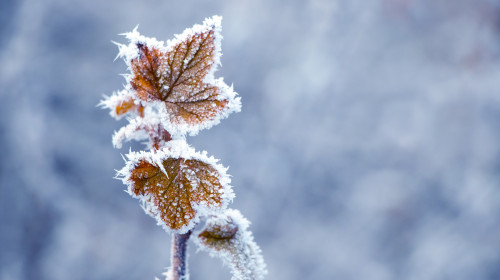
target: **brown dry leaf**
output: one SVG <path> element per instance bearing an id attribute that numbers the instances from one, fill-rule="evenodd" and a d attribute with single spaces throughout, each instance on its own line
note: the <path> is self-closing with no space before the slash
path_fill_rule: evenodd
<path id="1" fill-rule="evenodd" d="M 213 250 L 218 251 L 224 251 L 232 253 L 230 254 L 235 254 L 237 250 L 234 247 L 234 243 L 236 239 L 236 235 L 239 230 L 238 226 L 230 216 L 225 219 L 221 219 L 217 217 L 212 217 L 207 223 L 202 231 L 198 236 L 199 241 L 205 246 Z"/>
<path id="2" fill-rule="evenodd" d="M 200 247 L 200 249 L 208 251 L 211 255 L 222 259 L 223 262 L 230 267 L 233 275 L 232 279 L 236 280 L 258 280 L 263 279 L 266 272 L 265 264 L 260 249 L 254 241 L 252 234 L 248 229 L 249 223 L 241 214 L 239 211 L 229 209 L 223 214 L 215 215 L 208 218 L 204 228 L 195 241 Z"/>
<path id="3" fill-rule="evenodd" d="M 144 107 L 140 105 L 135 104 L 134 100 L 132 98 L 126 99 L 128 100 L 123 101 L 116 106 L 115 111 L 117 116 L 120 116 L 132 111 L 136 110 L 141 117 L 145 116 L 144 115 Z"/>
<path id="4" fill-rule="evenodd" d="M 178 230 L 189 224 L 190 221 L 198 214 L 193 205 L 203 204 L 209 207 L 222 207 L 223 202 L 222 199 L 223 188 L 220 183 L 219 178 L 219 173 L 211 165 L 198 160 L 178 158 L 169 158 L 163 161 L 163 166 L 166 174 L 157 166 L 145 161 L 140 161 L 138 165 L 132 170 L 130 178 L 132 185 L 130 189 L 132 193 L 138 196 L 150 196 L 148 203 L 152 203 L 158 211 L 154 214 L 159 215 L 160 219 L 172 230 Z"/>
<path id="5" fill-rule="evenodd" d="M 238 226 L 231 221 L 224 225 L 215 224 L 208 228 L 206 228 L 200 233 L 198 237 L 208 246 L 217 247 L 217 244 L 224 243 L 229 243 L 232 238 L 234 237 L 238 230 Z"/>
<path id="6" fill-rule="evenodd" d="M 133 74 L 130 84 L 143 101 L 163 101 L 173 123 L 186 123 L 190 125 L 195 125 L 215 119 L 225 108 L 228 104 L 228 100 L 220 100 L 221 89 L 215 85 L 203 82 L 205 78 L 215 63 L 216 48 L 215 43 L 215 30 L 209 28 L 203 32 L 195 33 L 171 48 L 171 51 L 163 52 L 157 48 L 138 43 L 139 56 L 131 61 L 131 67 Z"/>

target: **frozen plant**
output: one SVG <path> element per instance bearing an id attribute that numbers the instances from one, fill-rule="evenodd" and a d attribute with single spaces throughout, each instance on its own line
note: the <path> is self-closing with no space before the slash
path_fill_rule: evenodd
<path id="1" fill-rule="evenodd" d="M 145 212 L 150 215 L 168 232 L 172 233 L 172 264 L 166 274 L 168 280 L 187 280 L 189 276 L 186 263 L 186 245 L 191 236 L 201 250 L 219 258 L 231 268 L 234 280 L 244 280 L 263 279 L 266 269 L 260 250 L 248 229 L 249 222 L 236 210 L 226 209 L 234 197 L 226 168 L 204 152 L 197 152 L 185 142 L 185 135 L 195 135 L 202 129 L 207 129 L 217 124 L 231 113 L 240 111 L 241 106 L 240 99 L 230 86 L 225 84 L 222 78 L 215 78 L 214 73 L 220 64 L 221 48 L 221 17 L 215 16 L 205 20 L 203 24 L 194 26 L 166 43 L 140 35 L 137 30 L 124 34 L 129 41 L 128 45 L 119 44 L 119 57 L 124 59 L 131 73 L 124 75 L 127 82 L 124 88 L 101 102 L 102 106 L 111 110 L 111 115 L 117 119 L 125 116 L 129 123 L 113 135 L 113 146 L 120 148 L 123 142 L 131 140 L 145 141 L 148 151 L 131 152 L 126 155 L 126 166 L 118 172 L 118 176 L 128 187 L 128 193 L 139 200 Z M 202 221 L 206 221 L 200 232 L 193 234 L 194 227 Z"/>

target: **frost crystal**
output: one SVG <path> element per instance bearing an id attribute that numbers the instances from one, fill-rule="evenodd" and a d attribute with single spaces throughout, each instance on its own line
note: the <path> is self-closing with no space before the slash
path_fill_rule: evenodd
<path id="1" fill-rule="evenodd" d="M 165 272 L 161 274 L 164 276 L 165 276 L 165 280 L 175 280 L 173 274 L 172 268 L 171 267 Z M 189 280 L 190 278 L 188 273 L 185 275 L 180 279 L 178 280 Z M 155 277 L 155 280 L 160 280 L 159 278 Z"/>
<path id="2" fill-rule="evenodd" d="M 233 275 L 232 280 L 258 280 L 263 279 L 267 271 L 260 249 L 253 240 L 252 232 L 248 231 L 249 221 L 243 217 L 238 210 L 228 209 L 223 214 L 219 214 L 211 217 L 207 220 L 205 227 L 195 240 L 201 250 L 208 251 L 210 256 L 220 258 L 224 263 L 230 267 Z"/>

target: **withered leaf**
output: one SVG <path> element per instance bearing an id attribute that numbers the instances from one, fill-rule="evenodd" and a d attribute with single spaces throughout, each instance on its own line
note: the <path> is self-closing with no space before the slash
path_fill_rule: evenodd
<path id="1" fill-rule="evenodd" d="M 142 118 L 144 115 L 144 107 L 141 105 L 137 105 L 132 98 L 130 98 L 126 100 L 121 102 L 116 106 L 115 111 L 116 115 L 119 116 L 123 115 L 131 111 L 137 111 L 137 112 Z"/>
<path id="2" fill-rule="evenodd" d="M 201 232 L 197 237 L 196 241 L 202 250 L 208 251 L 211 256 L 215 256 L 221 258 L 225 264 L 229 266 L 233 275 L 232 279 L 245 280 L 255 280 L 262 279 L 266 273 L 265 264 L 260 249 L 254 241 L 251 232 L 247 229 L 250 222 L 243 217 L 239 211 L 229 209 L 223 214 L 213 216 L 208 219 L 205 226 Z"/>
<path id="3" fill-rule="evenodd" d="M 223 199 L 222 195 L 224 191 L 219 178 L 219 174 L 215 168 L 209 164 L 198 160 L 178 158 L 170 158 L 163 160 L 163 170 L 158 166 L 145 161 L 140 161 L 131 172 L 130 179 L 131 185 L 129 190 L 136 196 L 142 196 L 147 198 L 147 203 L 154 205 L 155 213 L 167 227 L 173 230 L 179 230 L 189 224 L 198 214 L 197 206 L 201 205 L 211 208 L 220 208 L 223 204 Z"/>
<path id="4" fill-rule="evenodd" d="M 207 227 L 199 234 L 199 238 L 204 241 L 207 245 L 216 246 L 216 243 L 226 243 L 230 241 L 234 237 L 238 230 L 238 226 L 231 221 L 226 224 L 222 225 L 218 224 L 212 225 L 211 227 Z"/>
<path id="5" fill-rule="evenodd" d="M 205 78 L 215 64 L 215 58 L 217 54 L 216 45 L 216 33 L 214 28 L 209 28 L 202 32 L 195 32 L 166 51 L 157 47 L 140 43 L 136 44 L 140 55 L 130 62 L 133 75 L 129 83 L 143 101 L 159 101 L 164 102 L 171 121 L 175 123 L 186 123 L 190 125 L 196 125 L 215 119 L 226 107 L 229 101 L 221 97 L 221 88 L 214 83 L 205 83 Z"/>

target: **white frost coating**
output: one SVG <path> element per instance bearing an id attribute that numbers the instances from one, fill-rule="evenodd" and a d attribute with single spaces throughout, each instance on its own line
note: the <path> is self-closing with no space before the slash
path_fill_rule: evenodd
<path id="1" fill-rule="evenodd" d="M 165 276 L 165 280 L 174 280 L 172 271 L 173 272 L 171 267 L 169 267 L 166 272 L 162 273 L 163 276 Z M 155 280 L 160 280 L 160 278 L 156 277 L 155 276 Z"/>
<path id="2" fill-rule="evenodd" d="M 193 228 L 199 221 L 201 217 L 218 214 L 225 210 L 234 197 L 231 185 L 231 179 L 227 172 L 227 168 L 218 163 L 218 160 L 211 156 L 209 158 L 206 151 L 201 152 L 197 152 L 182 139 L 168 141 L 161 150 L 148 152 L 144 151 L 136 152 L 130 152 L 126 155 L 127 161 L 125 167 L 118 171 L 117 175 L 128 187 L 128 193 L 141 201 L 144 211 L 157 220 L 157 224 L 163 227 L 165 231 L 178 233 L 180 234 L 185 233 Z M 182 158 L 188 160 L 197 160 L 210 165 L 216 170 L 219 182 L 222 187 L 221 198 L 222 205 L 219 207 L 211 207 L 205 203 L 199 203 L 191 202 L 191 206 L 195 211 L 195 216 L 189 223 L 178 230 L 173 230 L 166 226 L 164 222 L 161 220 L 159 211 L 157 206 L 150 202 L 152 197 L 150 194 L 136 196 L 132 191 L 131 173 L 140 161 L 145 161 L 160 168 L 168 176 L 161 163 L 168 158 Z M 189 177 L 190 170 L 186 169 L 182 171 Z M 196 187 L 196 182 L 193 178 L 193 187 Z"/>
<path id="3" fill-rule="evenodd" d="M 139 141 L 149 139 L 149 135 L 146 133 L 146 129 L 152 129 L 156 127 L 161 124 L 161 120 L 159 116 L 150 112 L 155 109 L 148 107 L 144 107 L 144 114 L 149 116 L 148 118 L 136 117 L 137 118 L 126 117 L 129 123 L 113 134 L 112 141 L 114 148 L 122 148 L 122 143 L 127 141 L 134 140 Z M 149 146 L 152 144 L 148 142 Z"/>
<path id="4" fill-rule="evenodd" d="M 168 40 L 165 47 L 163 41 L 159 41 L 154 38 L 150 38 L 143 36 L 137 31 L 137 27 L 131 32 L 122 34 L 130 41 L 128 45 L 116 43 L 120 49 L 117 57 L 123 58 L 130 72 L 132 72 L 131 65 L 131 61 L 139 56 L 139 52 L 136 44 L 142 44 L 147 46 L 156 48 L 165 53 L 174 50 L 175 46 L 186 40 L 193 35 L 205 32 L 209 30 L 214 30 L 214 40 L 215 50 L 212 65 L 204 79 L 205 83 L 211 84 L 220 88 L 220 93 L 217 98 L 220 100 L 227 100 L 228 104 L 224 108 L 214 119 L 205 121 L 199 124 L 188 124 L 182 119 L 172 119 L 172 116 L 168 112 L 164 101 L 156 100 L 148 100 L 147 102 L 139 99 L 137 95 L 130 85 L 133 75 L 124 75 L 127 83 L 125 89 L 101 101 L 101 106 L 111 109 L 111 115 L 118 119 L 121 117 L 116 115 L 115 109 L 118 104 L 128 98 L 132 97 L 137 104 L 142 103 L 146 109 L 144 113 L 144 117 L 140 117 L 135 113 L 129 114 L 131 123 L 114 135 L 113 143 L 116 147 L 121 147 L 121 143 L 130 140 L 144 139 L 143 134 L 138 135 L 134 130 L 138 122 L 143 125 L 152 124 L 157 124 L 159 119 L 163 128 L 169 132 L 173 138 L 182 138 L 187 134 L 193 136 L 203 129 L 207 129 L 219 123 L 223 119 L 228 117 L 230 113 L 241 111 L 241 99 L 233 89 L 233 87 L 226 84 L 222 78 L 215 78 L 214 74 L 220 64 L 222 35 L 221 34 L 221 23 L 222 17 L 218 16 L 214 16 L 206 19 L 201 25 L 197 24 L 192 27 L 187 29 L 181 34 L 175 35 L 174 39 Z"/>
<path id="5" fill-rule="evenodd" d="M 199 235 L 195 235 L 194 241 L 198 245 L 200 250 L 207 251 L 211 257 L 217 257 L 222 259 L 223 263 L 230 267 L 233 275 L 232 280 L 262 280 L 267 273 L 266 266 L 260 249 L 253 239 L 253 235 L 248 229 L 250 222 L 237 210 L 231 209 L 227 209 L 224 213 L 212 216 L 208 219 L 204 228 L 202 231 L 215 232 L 220 233 L 221 228 L 230 231 L 236 229 L 236 232 L 233 237 L 225 239 L 219 239 L 214 243 L 205 243 Z"/>
<path id="6" fill-rule="evenodd" d="M 148 139 L 147 133 L 140 129 L 142 125 L 141 119 L 129 119 L 130 123 L 122 128 L 118 131 L 113 134 L 112 141 L 114 148 L 122 148 L 122 143 L 127 141 L 134 140 L 139 141 L 143 140 Z"/>
<path id="7" fill-rule="evenodd" d="M 129 45 L 126 45 L 114 42 L 118 46 L 119 50 L 117 57 L 122 57 L 125 61 L 131 71 L 131 61 L 138 57 L 139 53 L 137 47 L 138 43 L 163 50 L 164 50 L 164 42 L 156 40 L 156 38 L 151 38 L 143 36 L 137 31 L 138 27 L 137 25 L 132 32 L 124 33 L 119 35 L 123 35 L 130 41 Z"/>
<path id="8" fill-rule="evenodd" d="M 161 274 L 165 276 L 165 280 L 174 280 L 173 272 L 171 267 L 169 267 L 167 271 Z M 185 272 L 187 273 L 178 280 L 189 280 L 190 278 L 190 277 L 189 273 Z M 155 280 L 160 280 L 159 278 L 155 277 Z"/>

